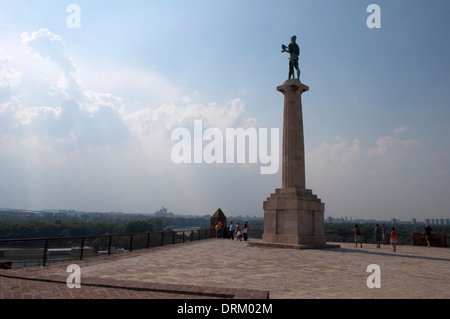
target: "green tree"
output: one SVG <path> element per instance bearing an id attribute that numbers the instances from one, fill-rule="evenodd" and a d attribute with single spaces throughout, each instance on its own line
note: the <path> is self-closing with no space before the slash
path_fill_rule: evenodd
<path id="1" fill-rule="evenodd" d="M 127 224 L 126 228 L 126 232 L 129 233 L 135 233 L 148 232 L 152 232 L 154 229 L 153 224 L 150 223 L 144 220 L 136 220 L 138 221 L 134 221 Z"/>

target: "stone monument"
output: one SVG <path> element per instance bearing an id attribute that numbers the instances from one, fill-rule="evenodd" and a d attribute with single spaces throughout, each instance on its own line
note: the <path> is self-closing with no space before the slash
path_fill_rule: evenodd
<path id="1" fill-rule="evenodd" d="M 215 226 L 222 220 L 224 223 L 225 227 L 224 231 L 224 235 L 228 235 L 227 226 L 226 228 L 227 223 L 227 219 L 221 208 L 218 208 L 215 212 L 211 217 L 210 222 L 210 237 L 212 238 L 216 237 L 216 235 Z"/>
<path id="2" fill-rule="evenodd" d="M 227 219 L 225 215 L 221 209 L 222 208 L 218 208 L 215 212 L 211 217 L 210 224 L 211 227 L 213 227 L 221 220 L 223 220 L 226 226 L 227 222 Z"/>
<path id="3" fill-rule="evenodd" d="M 324 214 L 325 206 L 318 197 L 305 187 L 305 166 L 304 143 L 302 109 L 302 102 L 301 97 L 303 93 L 308 91 L 309 87 L 301 83 L 299 79 L 298 59 L 299 49 L 293 36 L 289 48 L 283 45 L 283 52 L 291 52 L 289 79 L 285 81 L 283 85 L 277 87 L 277 91 L 281 92 L 284 96 L 283 136 L 282 157 L 282 188 L 278 189 L 263 203 L 264 213 L 264 231 L 262 241 L 257 244 L 291 248 L 313 248 L 340 247 L 333 245 L 327 245 L 324 229 Z M 293 74 L 294 68 L 297 68 L 298 80 Z"/>

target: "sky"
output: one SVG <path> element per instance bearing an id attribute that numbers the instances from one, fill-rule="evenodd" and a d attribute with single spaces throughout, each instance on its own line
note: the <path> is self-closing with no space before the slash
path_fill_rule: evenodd
<path id="1" fill-rule="evenodd" d="M 325 216 L 372 219 L 450 218 L 450 176 L 450 52 L 448 15 L 450 4 L 447 0 L 406 0 L 388 1 L 282 0 L 112 1 L 0 0 L 0 207 L 19 209 L 72 209 L 82 211 L 152 213 L 164 206 L 176 214 L 210 215 L 220 207 L 226 215 L 263 216 L 263 201 L 281 185 L 281 166 L 272 174 L 261 174 L 264 164 L 261 153 L 256 162 L 227 162 L 175 163 L 172 151 L 181 140 L 172 136 L 178 127 L 192 133 L 192 154 L 213 142 L 201 135 L 194 137 L 195 123 L 202 123 L 202 132 L 210 128 L 225 135 L 226 129 L 267 129 L 275 151 L 267 147 L 268 154 L 280 154 L 283 122 L 283 95 L 275 89 L 288 78 L 288 55 L 281 52 L 281 44 L 288 44 L 292 35 L 296 35 L 300 50 L 301 81 L 311 89 L 302 95 L 305 146 L 306 186 L 325 203 Z M 379 5 L 379 15 L 375 17 L 367 9 L 370 4 Z M 380 21 L 380 28 L 369 28 L 368 18 Z M 279 136 L 269 134 L 278 128 Z"/>

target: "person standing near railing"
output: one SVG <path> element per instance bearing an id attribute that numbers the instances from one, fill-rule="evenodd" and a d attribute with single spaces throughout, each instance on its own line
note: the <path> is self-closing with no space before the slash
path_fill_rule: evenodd
<path id="1" fill-rule="evenodd" d="M 387 228 L 384 223 L 383 225 L 382 223 L 382 235 L 384 244 L 387 244 L 388 238 L 388 233 Z"/>
<path id="2" fill-rule="evenodd" d="M 218 222 L 215 227 L 216 235 L 217 238 L 221 237 L 220 236 L 220 227 Z"/>
<path id="3" fill-rule="evenodd" d="M 361 231 L 357 224 L 355 224 L 354 227 L 355 246 L 356 248 L 359 241 L 360 244 L 361 249 L 362 248 Z"/>
<path id="4" fill-rule="evenodd" d="M 232 220 L 230 223 L 229 232 L 230 230 L 230 235 L 229 239 L 234 240 L 234 229 L 235 231 L 234 225 Z"/>
<path id="5" fill-rule="evenodd" d="M 375 225 L 374 234 L 376 245 L 377 248 L 381 248 L 382 233 L 382 231 L 378 224 Z"/>
<path id="6" fill-rule="evenodd" d="M 432 228 L 427 224 L 425 228 L 424 229 L 425 236 L 428 246 L 431 246 L 431 240 Z"/>
<path id="7" fill-rule="evenodd" d="M 248 222 L 245 222 L 243 230 L 244 241 L 247 241 L 248 239 L 248 231 L 249 229 Z"/>
<path id="8" fill-rule="evenodd" d="M 219 223 L 220 229 L 220 238 L 224 239 L 222 238 L 224 238 L 225 222 L 224 223 L 223 219 L 220 219 Z"/>

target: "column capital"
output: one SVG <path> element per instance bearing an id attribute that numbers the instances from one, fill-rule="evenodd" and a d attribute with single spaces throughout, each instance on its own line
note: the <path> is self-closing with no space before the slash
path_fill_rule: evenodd
<path id="1" fill-rule="evenodd" d="M 288 91 L 294 92 L 299 91 L 300 95 L 304 92 L 309 91 L 309 86 L 306 85 L 302 83 L 297 79 L 290 79 L 285 81 L 282 85 L 277 87 L 277 91 L 278 91 L 284 94 Z"/>

